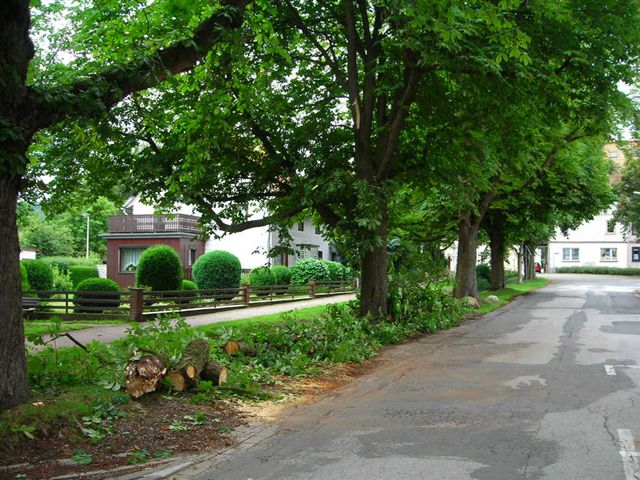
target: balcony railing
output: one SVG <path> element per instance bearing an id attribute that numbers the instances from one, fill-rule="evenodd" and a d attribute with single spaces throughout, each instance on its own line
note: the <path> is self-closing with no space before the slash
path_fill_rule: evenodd
<path id="1" fill-rule="evenodd" d="M 172 215 L 120 215 L 108 217 L 108 229 L 109 233 L 155 233 L 176 232 L 197 234 L 201 234 L 202 230 L 199 225 L 200 217 L 182 214 L 176 214 Z"/>

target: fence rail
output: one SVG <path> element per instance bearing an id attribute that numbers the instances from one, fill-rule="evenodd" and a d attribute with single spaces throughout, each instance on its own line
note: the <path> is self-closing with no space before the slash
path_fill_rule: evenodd
<path id="1" fill-rule="evenodd" d="M 111 233 L 151 233 L 174 232 L 182 232 L 198 234 L 203 233 L 199 223 L 200 218 L 196 216 L 181 214 L 176 214 L 172 215 L 119 215 L 108 217 L 108 231 Z"/>
<path id="2" fill-rule="evenodd" d="M 354 284 L 350 282 L 312 282 L 308 284 L 298 285 L 272 285 L 251 287 L 247 285 L 230 289 L 215 289 L 156 291 L 133 288 L 119 292 L 69 291 L 31 290 L 23 292 L 23 310 L 27 319 L 43 319 L 58 317 L 64 320 L 83 319 L 128 319 L 132 321 L 146 320 L 159 314 L 170 313 L 185 315 L 194 315 L 223 309 L 236 308 L 272 303 L 288 302 L 324 296 L 355 292 Z"/>

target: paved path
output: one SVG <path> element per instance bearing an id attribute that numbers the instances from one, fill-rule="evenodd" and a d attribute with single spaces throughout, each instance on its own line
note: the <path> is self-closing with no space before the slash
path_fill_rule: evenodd
<path id="1" fill-rule="evenodd" d="M 314 404 L 292 408 L 277 426 L 277 432 L 226 458 L 197 464 L 184 470 L 174 478 L 241 480 L 361 479 L 498 480 L 533 479 L 568 480 L 630 480 L 640 478 L 640 300 L 633 295 L 640 282 L 627 277 L 553 276 L 554 283 L 532 294 L 521 297 L 507 307 L 455 329 L 386 350 L 380 365 L 348 386 L 325 397 Z"/>
<path id="2" fill-rule="evenodd" d="M 186 318 L 187 323 L 193 326 L 198 326 L 238 319 L 242 319 L 284 312 L 298 309 L 347 301 L 356 297 L 352 294 L 322 297 L 313 299 L 262 305 L 253 307 L 235 309 L 194 316 Z M 94 340 L 104 343 L 108 343 L 125 336 L 130 324 L 121 324 L 117 325 L 103 325 L 70 332 L 77 340 L 85 345 Z M 65 337 L 55 341 L 59 347 L 70 347 L 75 345 Z"/>

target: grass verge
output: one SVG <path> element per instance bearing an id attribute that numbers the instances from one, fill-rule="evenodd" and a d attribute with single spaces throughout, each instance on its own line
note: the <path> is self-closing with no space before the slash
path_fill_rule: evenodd
<path id="1" fill-rule="evenodd" d="M 26 320 L 24 324 L 25 335 L 43 335 L 48 333 L 55 327 L 57 331 L 58 325 L 59 325 L 61 331 L 70 331 L 79 330 L 101 325 L 107 325 L 124 324 L 129 323 L 125 320 L 89 320 L 67 321 L 57 322 L 49 320 Z"/>
<path id="2" fill-rule="evenodd" d="M 537 278 L 533 280 L 526 281 L 520 284 L 516 282 L 512 282 L 507 284 L 505 289 L 494 291 L 488 291 L 480 293 L 480 309 L 468 309 L 468 313 L 484 314 L 495 310 L 507 304 L 514 298 L 518 296 L 545 286 L 549 283 L 549 280 L 544 278 Z M 489 295 L 495 295 L 500 301 L 493 303 L 486 300 Z"/>

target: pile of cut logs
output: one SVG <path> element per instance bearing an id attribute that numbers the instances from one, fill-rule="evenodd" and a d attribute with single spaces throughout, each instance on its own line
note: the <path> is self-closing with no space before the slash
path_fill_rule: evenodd
<path id="1" fill-rule="evenodd" d="M 127 392 L 134 398 L 139 398 L 145 394 L 161 390 L 167 382 L 175 392 L 182 392 L 196 387 L 200 380 L 210 381 L 214 386 L 219 386 L 227 381 L 227 368 L 219 364 L 210 361 L 210 343 L 203 339 L 197 339 L 190 342 L 186 347 L 180 361 L 170 371 L 159 356 L 150 354 L 129 362 L 125 368 L 125 382 Z M 230 340 L 222 347 L 231 357 L 240 353 L 250 356 L 255 355 L 256 351 L 242 342 Z"/>

